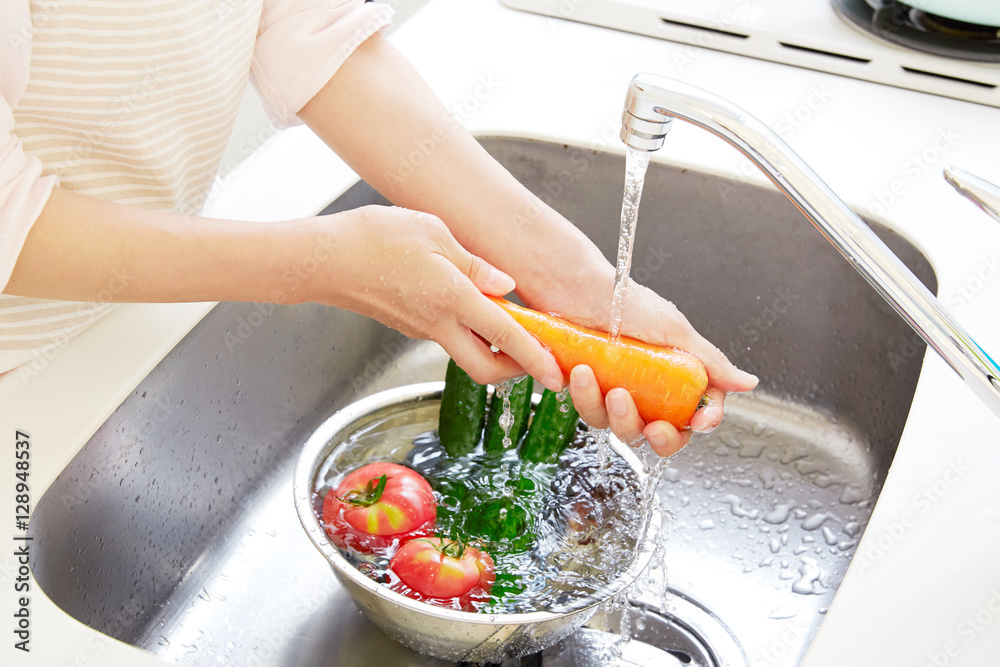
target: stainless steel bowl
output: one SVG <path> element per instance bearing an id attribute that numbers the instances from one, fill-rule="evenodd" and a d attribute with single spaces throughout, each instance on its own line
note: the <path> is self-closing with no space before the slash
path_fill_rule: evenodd
<path id="1" fill-rule="evenodd" d="M 359 452 L 351 450 L 350 437 L 382 419 L 413 409 L 437 409 L 443 387 L 442 381 L 404 386 L 378 393 L 349 405 L 326 420 L 307 441 L 298 459 L 294 475 L 295 505 L 301 522 L 312 542 L 330 563 L 337 577 L 366 617 L 397 641 L 422 653 L 459 662 L 497 662 L 539 651 L 567 636 L 589 619 L 603 601 L 621 592 L 645 569 L 652 555 L 660 527 L 660 510 L 654 506 L 646 533 L 631 564 L 611 585 L 579 607 L 565 612 L 539 612 L 512 614 L 481 614 L 439 608 L 413 600 L 371 580 L 346 560 L 324 532 L 317 514 L 314 495 L 318 480 L 341 455 L 345 466 L 360 464 Z M 406 433 L 398 438 L 387 437 L 384 446 L 360 454 L 373 459 L 402 461 L 408 452 Z M 627 461 L 641 479 L 645 478 L 640 461 L 627 446 L 613 439 L 612 448 Z"/>

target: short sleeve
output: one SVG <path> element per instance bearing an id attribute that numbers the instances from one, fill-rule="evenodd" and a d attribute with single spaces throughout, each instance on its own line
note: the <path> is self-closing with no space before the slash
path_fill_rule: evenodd
<path id="1" fill-rule="evenodd" d="M 262 99 L 272 121 L 280 127 L 298 123 L 295 115 L 330 79 L 351 53 L 372 35 L 391 23 L 394 11 L 388 5 L 353 0 L 264 0 L 251 69 L 251 79 Z"/>
<path id="2" fill-rule="evenodd" d="M 29 232 L 45 205 L 57 180 L 55 176 L 42 176 L 42 163 L 38 158 L 25 152 L 18 138 L 12 133 L 14 122 L 12 111 L 27 85 L 30 68 L 30 50 L 32 30 L 27 0 L 5 1 L 0 11 L 0 34 L 7 35 L 0 45 L 0 136 L 0 289 L 8 283 L 18 257 Z"/>

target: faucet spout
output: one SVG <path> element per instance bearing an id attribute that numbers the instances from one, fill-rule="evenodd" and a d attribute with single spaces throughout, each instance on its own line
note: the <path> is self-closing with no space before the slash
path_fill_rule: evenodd
<path id="1" fill-rule="evenodd" d="M 631 148 L 655 152 L 662 145 L 672 119 L 683 120 L 715 134 L 739 150 L 766 175 L 900 315 L 962 378 L 994 413 L 1000 416 L 1000 367 L 974 340 L 934 296 L 850 208 L 765 124 L 741 108 L 703 89 L 662 76 L 642 73 L 635 76 L 630 83 L 624 107 L 621 139 Z"/>

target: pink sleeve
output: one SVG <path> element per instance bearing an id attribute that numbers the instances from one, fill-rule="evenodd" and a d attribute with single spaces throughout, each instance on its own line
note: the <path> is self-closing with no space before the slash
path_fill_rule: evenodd
<path id="1" fill-rule="evenodd" d="M 365 3 L 361 0 L 265 0 L 252 62 L 251 79 L 262 98 L 271 120 L 280 127 L 298 123 L 294 115 L 323 87 L 352 52 L 369 37 L 392 22 L 393 11 L 387 4 Z"/>
<path id="2" fill-rule="evenodd" d="M 28 233 L 48 199 L 52 189 L 58 183 L 55 176 L 42 176 L 42 163 L 38 158 L 23 151 L 19 139 L 11 133 L 14 124 L 12 110 L 26 87 L 30 69 L 30 46 L 32 29 L 26 0 L 4 1 L 0 9 L 0 34 L 7 36 L 0 43 L 0 286 L 6 286 Z"/>

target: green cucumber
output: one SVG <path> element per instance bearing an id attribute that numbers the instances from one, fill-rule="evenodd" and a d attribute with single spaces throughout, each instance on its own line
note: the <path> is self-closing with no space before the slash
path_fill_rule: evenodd
<path id="1" fill-rule="evenodd" d="M 487 387 L 476 382 L 452 360 L 449 360 L 440 406 L 439 427 L 438 431 L 441 444 L 449 456 L 462 456 L 474 450 L 480 441 L 486 413 L 487 397 Z"/>
<path id="2" fill-rule="evenodd" d="M 462 526 L 464 537 L 486 542 L 491 549 L 501 545 L 503 553 L 525 552 L 534 547 L 538 540 L 534 517 L 522 499 L 515 496 L 501 496 L 477 495 L 475 504 L 466 510 L 463 517 Z"/>
<path id="3" fill-rule="evenodd" d="M 562 401 L 560 395 L 546 388 L 536 409 L 527 434 L 521 446 L 520 455 L 523 460 L 539 463 L 553 463 L 558 461 L 562 452 L 575 436 L 579 415 L 567 393 Z"/>
<path id="4" fill-rule="evenodd" d="M 535 537 L 531 531 L 532 523 L 526 509 L 512 496 L 480 498 L 473 508 L 468 510 L 464 518 L 464 528 L 468 535 L 493 542 L 504 540 L 516 540 L 523 537 L 534 543 Z"/>
<path id="5" fill-rule="evenodd" d="M 513 420 L 509 430 L 509 435 L 512 446 L 516 447 L 527 430 L 531 409 L 531 403 L 533 382 L 529 376 L 519 380 L 512 385 L 509 396 L 511 415 Z M 504 452 L 504 431 L 500 423 L 500 419 L 503 413 L 504 400 L 495 391 L 491 403 L 485 429 L 484 442 L 484 449 L 487 453 L 498 454 Z"/>

